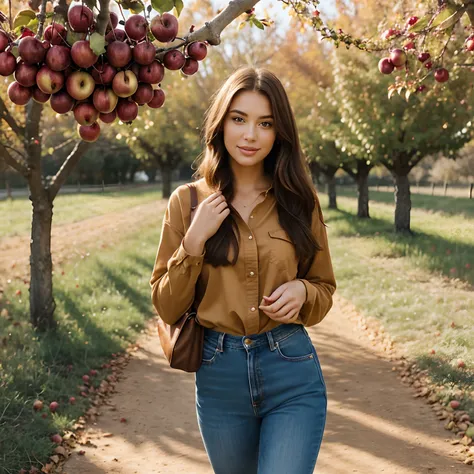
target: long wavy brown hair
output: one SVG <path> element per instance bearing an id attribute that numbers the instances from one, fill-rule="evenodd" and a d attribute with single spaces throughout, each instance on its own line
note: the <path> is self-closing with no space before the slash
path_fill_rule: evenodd
<path id="1" fill-rule="evenodd" d="M 264 160 L 264 172 L 272 181 L 280 224 L 290 237 L 294 245 L 299 262 L 298 269 L 298 277 L 302 278 L 307 272 L 316 254 L 321 248 L 311 230 L 312 213 L 317 205 L 319 218 L 324 225 L 320 204 L 311 179 L 311 175 L 301 148 L 294 115 L 291 108 L 288 97 L 279 79 L 269 70 L 262 68 L 245 67 L 237 70 L 231 75 L 212 97 L 210 105 L 205 115 L 202 129 L 203 151 L 199 157 L 200 163 L 194 175 L 197 179 L 204 177 L 209 187 L 221 191 L 229 204 L 234 196 L 233 175 L 229 155 L 224 144 L 223 123 L 235 95 L 242 91 L 255 91 L 263 94 L 269 99 L 274 119 L 276 137 L 273 148 Z M 231 212 L 214 235 L 205 244 L 205 261 L 215 266 L 236 264 L 239 252 L 239 240 L 240 236 L 236 218 L 237 211 L 229 205 Z M 230 262 L 228 257 L 231 246 L 234 258 Z"/>

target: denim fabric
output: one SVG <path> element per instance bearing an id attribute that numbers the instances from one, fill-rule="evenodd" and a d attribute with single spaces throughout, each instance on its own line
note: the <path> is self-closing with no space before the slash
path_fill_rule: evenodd
<path id="1" fill-rule="evenodd" d="M 316 351 L 306 330 L 302 325 L 288 323 L 265 333 L 241 337 L 206 329 L 202 365 L 195 375 L 196 387 L 196 409 L 198 424 L 208 456 L 215 474 L 313 474 L 325 427 L 327 407 L 326 387 Z"/>

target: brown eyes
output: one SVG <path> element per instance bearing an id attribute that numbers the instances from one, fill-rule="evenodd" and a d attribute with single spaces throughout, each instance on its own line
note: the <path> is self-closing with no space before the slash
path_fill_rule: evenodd
<path id="1" fill-rule="evenodd" d="M 274 125 L 273 124 L 272 122 L 265 121 L 267 122 L 261 122 L 261 123 L 264 127 L 265 128 L 270 128 Z M 233 117 L 230 119 L 237 123 L 242 123 L 244 119 L 241 117 Z M 242 122 L 238 121 L 241 120 Z"/>

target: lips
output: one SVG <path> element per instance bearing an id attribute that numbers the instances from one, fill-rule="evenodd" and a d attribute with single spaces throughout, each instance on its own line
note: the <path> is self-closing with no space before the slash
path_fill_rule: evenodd
<path id="1" fill-rule="evenodd" d="M 246 147 L 241 147 L 239 146 L 237 147 L 243 150 L 250 151 L 256 151 L 260 150 L 258 148 Z"/>

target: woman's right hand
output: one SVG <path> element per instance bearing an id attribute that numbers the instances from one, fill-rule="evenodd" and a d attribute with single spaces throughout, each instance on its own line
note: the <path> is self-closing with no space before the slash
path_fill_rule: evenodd
<path id="1" fill-rule="evenodd" d="M 186 242 L 191 244 L 189 245 L 193 247 L 199 246 L 203 248 L 208 239 L 212 237 L 217 231 L 226 217 L 230 214 L 230 210 L 224 197 L 221 191 L 212 194 L 200 203 L 195 213 L 192 223 L 186 234 Z"/>

